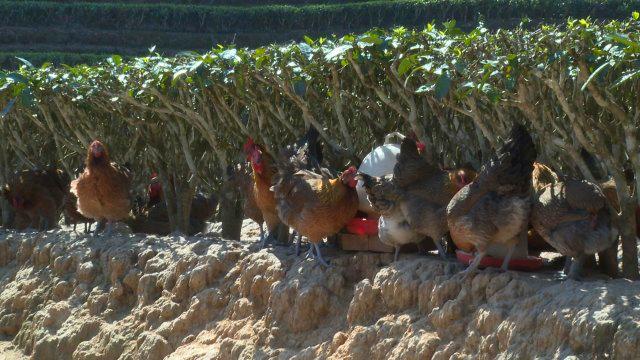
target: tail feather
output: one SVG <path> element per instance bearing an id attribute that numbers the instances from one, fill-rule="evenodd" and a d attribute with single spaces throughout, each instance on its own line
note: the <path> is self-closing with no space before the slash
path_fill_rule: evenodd
<path id="1" fill-rule="evenodd" d="M 397 161 L 394 167 L 393 173 L 393 177 L 396 184 L 402 188 L 422 179 L 427 178 L 439 171 L 438 167 L 430 163 L 419 153 L 416 141 L 408 137 L 405 137 L 401 144 L 401 150 L 397 157 Z"/>
<path id="2" fill-rule="evenodd" d="M 516 124 L 511 131 L 508 140 L 498 151 L 494 162 L 497 167 L 497 181 L 498 185 L 509 186 L 516 186 L 517 191 L 527 192 L 531 185 L 533 164 L 537 156 L 537 152 L 533 141 L 526 128 L 520 124 Z"/>

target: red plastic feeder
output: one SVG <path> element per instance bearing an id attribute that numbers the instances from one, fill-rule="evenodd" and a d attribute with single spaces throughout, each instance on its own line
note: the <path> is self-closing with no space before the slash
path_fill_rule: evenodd
<path id="1" fill-rule="evenodd" d="M 510 260 L 509 265 L 509 270 L 530 271 L 535 271 L 539 269 L 543 266 L 543 261 L 540 257 L 528 256 L 527 258 L 515 259 Z M 492 257 L 487 255 L 480 261 L 479 267 L 483 268 L 488 267 L 493 267 L 500 268 L 504 259 Z M 456 250 L 456 256 L 458 261 L 468 266 L 473 260 L 475 256 L 464 251 L 460 250 Z"/>
<path id="2" fill-rule="evenodd" d="M 362 236 L 365 235 L 378 235 L 378 219 L 376 218 L 374 219 L 362 217 L 355 217 L 346 225 L 346 229 L 349 233 Z"/>

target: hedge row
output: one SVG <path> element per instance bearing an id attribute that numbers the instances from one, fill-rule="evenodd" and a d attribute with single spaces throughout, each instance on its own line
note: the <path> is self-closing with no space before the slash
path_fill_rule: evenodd
<path id="1" fill-rule="evenodd" d="M 302 29 L 309 31 L 330 31 L 337 26 L 342 27 L 346 25 L 353 29 L 398 25 L 422 25 L 431 20 L 441 21 L 454 19 L 463 24 L 469 24 L 484 18 L 487 22 L 528 17 L 534 19 L 563 19 L 567 17 L 621 18 L 640 6 L 640 0 L 567 0 L 559 3 L 554 0 L 425 0 L 398 0 L 324 5 L 310 5 L 299 7 L 275 5 L 248 7 L 215 7 L 198 5 L 65 3 L 0 1 L 0 26 L 62 26 L 110 30 L 131 29 L 159 31 L 170 29 L 186 32 L 275 32 Z"/>
<path id="2" fill-rule="evenodd" d="M 326 39 L 307 39 L 302 43 L 253 49 L 218 48 L 204 54 L 173 57 L 149 56 L 126 61 L 117 55 L 95 66 L 23 68 L 0 76 L 0 181 L 15 169 L 54 163 L 73 169 L 81 162 L 88 143 L 98 136 L 109 145 L 115 159 L 131 162 L 139 178 L 148 178 L 148 170 L 156 170 L 169 188 L 177 190 L 170 201 L 187 201 L 196 187 L 226 177 L 228 166 L 243 160 L 242 145 L 250 135 L 272 153 L 303 135 L 305 127 L 315 125 L 326 145 L 326 158 L 334 169 L 346 167 L 348 160 L 356 162 L 393 130 L 412 131 L 426 144 L 429 157 L 447 167 L 469 161 L 477 167 L 493 153 L 515 121 L 524 123 L 533 135 L 540 159 L 565 174 L 593 180 L 615 179 L 621 212 L 613 215 L 622 237 L 624 275 L 638 277 L 638 266 L 635 212 L 640 195 L 640 13 L 634 12 L 629 21 L 600 24 L 587 20 L 569 21 L 565 27 L 550 25 L 493 32 L 481 26 L 467 33 L 449 22 L 440 27 L 430 25 L 419 31 L 396 28 L 390 31 L 374 30 L 362 34 Z M 582 153 L 589 153 L 596 161 L 586 161 Z"/>

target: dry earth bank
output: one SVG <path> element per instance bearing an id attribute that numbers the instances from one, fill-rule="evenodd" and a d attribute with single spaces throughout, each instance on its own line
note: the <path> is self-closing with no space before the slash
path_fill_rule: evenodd
<path id="1" fill-rule="evenodd" d="M 484 271 L 466 281 L 456 274 L 462 267 L 430 257 L 403 254 L 399 262 L 390 264 L 391 254 L 340 254 L 332 257 L 333 267 L 326 270 L 291 254 L 291 249 L 277 248 L 255 252 L 257 225 L 245 221 L 243 243 L 219 239 L 214 228 L 206 237 L 159 237 L 122 234 L 112 238 L 88 237 L 65 230 L 26 234 L 0 230 L 0 358 L 21 359 L 20 351 L 34 359 L 235 359 L 422 359 L 477 358 L 481 359 L 576 358 L 634 359 L 640 352 L 640 284 L 624 280 L 561 281 L 557 274 Z"/>

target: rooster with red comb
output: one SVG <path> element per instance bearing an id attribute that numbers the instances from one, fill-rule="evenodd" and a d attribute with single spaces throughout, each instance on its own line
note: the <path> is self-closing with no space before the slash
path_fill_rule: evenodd
<path id="1" fill-rule="evenodd" d="M 269 190 L 272 185 L 273 178 L 277 171 L 273 158 L 266 151 L 261 145 L 255 143 L 252 138 L 249 138 L 243 147 L 244 152 L 252 168 L 252 183 L 247 194 L 245 194 L 247 203 L 257 207 L 261 213 L 270 236 L 272 238 L 281 227 L 281 221 L 277 214 L 274 193 Z M 261 230 L 261 249 L 266 245 L 267 237 Z"/>

